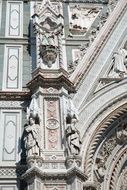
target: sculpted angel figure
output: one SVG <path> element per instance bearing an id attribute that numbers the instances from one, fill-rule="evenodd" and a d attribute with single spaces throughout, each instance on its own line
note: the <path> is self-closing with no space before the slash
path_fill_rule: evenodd
<path id="1" fill-rule="evenodd" d="M 29 156 L 27 157 L 35 155 L 40 156 L 41 144 L 41 132 L 39 124 L 36 124 L 35 121 L 36 121 L 35 117 L 31 116 L 29 118 L 29 126 L 28 124 L 25 128 L 26 135 L 24 139 L 25 143 L 25 147 L 27 152 L 27 156 Z"/>

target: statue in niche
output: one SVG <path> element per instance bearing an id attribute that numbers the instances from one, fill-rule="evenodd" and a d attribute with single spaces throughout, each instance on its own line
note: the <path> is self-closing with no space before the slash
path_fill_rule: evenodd
<path id="1" fill-rule="evenodd" d="M 42 37 L 41 40 L 41 45 L 48 46 L 57 46 L 56 41 L 56 37 L 55 39 L 56 35 L 56 32 L 54 28 L 56 25 L 56 23 L 52 22 L 48 17 L 42 25 L 43 32 L 41 32 Z"/>
<path id="2" fill-rule="evenodd" d="M 127 73 L 126 65 L 127 59 L 127 50 L 123 48 L 120 48 L 116 53 L 115 51 L 112 58 L 113 64 L 113 72 L 110 74 L 109 75 L 110 77 L 114 77 L 118 78 L 116 77 L 124 78 Z"/>
<path id="3" fill-rule="evenodd" d="M 102 182 L 104 178 L 106 169 L 105 165 L 105 161 L 103 157 L 98 157 L 96 161 L 96 166 L 94 172 L 98 180 Z"/>
<path id="4" fill-rule="evenodd" d="M 119 126 L 116 133 L 117 139 L 118 140 L 123 143 L 127 141 L 127 124 L 123 123 L 123 124 Z"/>
<path id="5" fill-rule="evenodd" d="M 35 155 L 40 156 L 41 148 L 41 133 L 40 126 L 37 121 L 38 121 L 38 118 L 31 115 L 30 114 L 29 121 L 29 125 L 25 126 L 25 129 L 26 135 L 24 139 L 25 143 L 25 147 L 27 152 L 27 156 L 29 156 L 27 157 Z"/>
<path id="6" fill-rule="evenodd" d="M 66 135 L 67 145 L 67 149 L 68 155 L 79 155 L 80 151 L 81 142 L 80 137 L 80 133 L 76 127 L 77 119 L 75 115 L 74 114 L 72 118 L 70 118 L 70 122 L 67 124 Z"/>
<path id="7" fill-rule="evenodd" d="M 44 31 L 42 35 L 41 44 L 41 45 L 46 46 L 55 46 L 56 44 L 55 40 L 55 36 L 53 32 L 46 32 Z"/>

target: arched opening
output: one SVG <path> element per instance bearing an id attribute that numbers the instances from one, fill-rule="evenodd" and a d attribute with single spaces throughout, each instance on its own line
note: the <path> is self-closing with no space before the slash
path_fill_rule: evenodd
<path id="1" fill-rule="evenodd" d="M 126 184 L 127 176 L 127 104 L 124 104 L 115 110 L 111 112 L 108 116 L 101 121 L 100 122 L 96 127 L 96 129 L 94 125 L 94 130 L 92 130 L 92 124 L 90 130 L 89 137 L 87 147 L 85 152 L 83 154 L 83 150 L 82 149 L 83 157 L 83 165 L 85 174 L 88 176 L 88 182 L 90 182 L 96 186 L 96 189 L 107 190 L 123 190 L 127 189 L 127 182 Z M 96 118 L 97 121 L 100 118 Z M 82 146 L 85 146 L 84 142 Z"/>

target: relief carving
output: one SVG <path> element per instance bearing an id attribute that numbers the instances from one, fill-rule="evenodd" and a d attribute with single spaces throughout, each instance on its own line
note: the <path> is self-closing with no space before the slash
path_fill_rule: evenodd
<path id="1" fill-rule="evenodd" d="M 77 35 L 81 35 L 87 32 L 87 31 L 90 27 L 95 19 L 99 12 L 99 9 L 97 8 L 88 8 L 80 7 L 80 5 L 76 5 L 73 7 L 71 7 L 70 24 L 70 32 L 75 35 L 75 34 Z"/>
<path id="2" fill-rule="evenodd" d="M 51 130 L 48 130 L 48 142 L 49 140 L 48 146 L 50 150 L 52 150 L 57 149 L 58 139 L 58 130 L 53 130 L 55 129 Z"/>
<path id="3" fill-rule="evenodd" d="M 113 136 L 112 136 L 108 139 L 106 141 L 102 146 L 101 150 L 100 151 L 100 155 L 105 159 L 105 163 L 108 157 L 114 149 L 117 144 L 116 137 L 115 133 Z"/>
<path id="4" fill-rule="evenodd" d="M 59 139 L 60 133 L 59 135 L 60 131 L 60 123 L 59 118 L 60 120 L 59 111 L 59 101 L 58 99 L 54 100 L 53 100 L 50 99 L 45 101 L 45 105 L 46 111 L 45 109 L 46 116 L 45 114 L 46 120 L 46 131 L 47 137 L 46 142 L 47 140 L 47 146 L 48 150 L 57 150 L 59 148 L 60 142 L 60 137 Z"/>
<path id="5" fill-rule="evenodd" d="M 122 177 L 121 181 L 121 185 L 120 190 L 126 190 L 127 188 L 127 172 L 126 169 L 124 175 Z M 125 170 L 126 168 L 127 169 L 126 167 Z"/>
<path id="6" fill-rule="evenodd" d="M 125 123 L 122 124 L 122 125 L 117 128 L 116 135 L 118 141 L 122 143 L 123 143 L 127 142 L 127 124 Z"/>
<path id="7" fill-rule="evenodd" d="M 59 122 L 55 119 L 49 119 L 48 121 L 47 119 L 47 123 L 48 137 L 48 142 L 49 140 L 48 146 L 50 150 L 57 149 L 58 139 L 58 132 Z"/>
<path id="8" fill-rule="evenodd" d="M 98 180 L 98 181 L 102 182 L 104 179 L 105 173 L 106 171 L 105 162 L 104 158 L 100 156 L 100 158 L 99 156 L 96 160 L 96 166 L 94 170 L 94 172 Z"/>

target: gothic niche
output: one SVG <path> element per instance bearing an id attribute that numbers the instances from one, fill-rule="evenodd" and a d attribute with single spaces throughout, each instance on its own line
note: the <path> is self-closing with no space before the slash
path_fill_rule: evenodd
<path id="1" fill-rule="evenodd" d="M 33 16 L 33 22 L 36 35 L 37 56 L 37 63 L 39 66 L 45 65 L 49 68 L 51 68 L 54 63 L 55 63 L 59 53 L 58 49 L 60 48 L 60 41 L 63 29 L 62 18 L 63 20 L 62 14 L 61 16 L 60 10 L 55 9 L 51 2 L 47 1 L 46 4 L 43 1 L 41 7 L 40 4 L 37 4 L 35 9 L 35 13 Z"/>
<path id="2" fill-rule="evenodd" d="M 48 18 L 44 21 L 46 22 L 41 23 L 41 24 L 43 31 L 42 35 L 40 37 L 40 55 L 42 58 L 44 62 L 44 63 L 48 65 L 48 67 L 52 67 L 52 64 L 55 63 L 57 57 L 58 47 L 57 37 L 57 33 L 55 33 L 55 30 L 54 32 L 56 26 L 57 26 L 55 22 L 53 22 Z"/>

